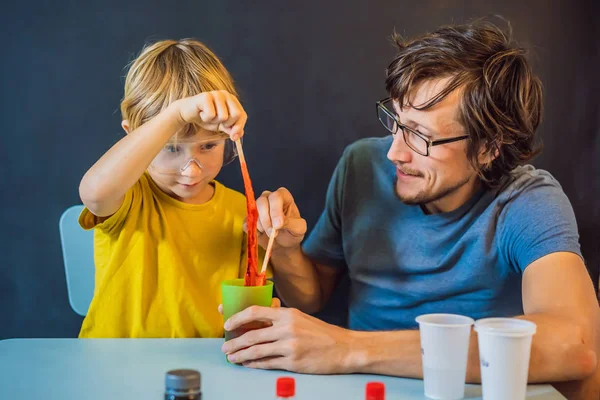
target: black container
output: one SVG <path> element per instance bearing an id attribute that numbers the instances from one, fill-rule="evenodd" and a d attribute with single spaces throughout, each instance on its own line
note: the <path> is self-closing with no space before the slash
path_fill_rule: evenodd
<path id="1" fill-rule="evenodd" d="M 198 371 L 189 369 L 179 369 L 175 370 L 167 371 L 165 378 L 165 400 L 201 400 L 201 376 Z"/>

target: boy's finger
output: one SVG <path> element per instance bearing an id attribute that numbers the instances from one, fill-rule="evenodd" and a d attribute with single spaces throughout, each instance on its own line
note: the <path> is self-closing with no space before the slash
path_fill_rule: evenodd
<path id="1" fill-rule="evenodd" d="M 198 109 L 200 110 L 199 115 L 202 122 L 211 122 L 215 119 L 216 115 L 216 110 L 211 96 L 204 96 L 199 98 L 200 104 L 198 104 Z"/>
<path id="2" fill-rule="evenodd" d="M 237 120 L 231 128 L 229 128 L 229 132 L 225 132 L 230 135 L 232 140 L 235 141 L 243 137 L 245 133 L 244 127 L 247 120 L 247 116 L 245 114 Z"/>
<path id="3" fill-rule="evenodd" d="M 214 97 L 213 95 L 216 112 L 216 117 L 215 119 L 219 122 L 223 124 L 223 126 L 227 127 L 230 125 L 226 122 L 229 120 L 229 112 L 227 102 L 225 96 L 222 92 L 215 92 Z"/>
<path id="4" fill-rule="evenodd" d="M 232 137 L 241 138 L 244 134 L 244 128 L 247 121 L 247 115 L 243 108 L 236 97 L 232 96 L 227 96 L 227 103 L 229 110 L 229 119 L 226 124 L 230 127 L 230 134 L 233 140 L 238 140 Z"/>
<path id="5" fill-rule="evenodd" d="M 225 97 L 225 101 L 228 108 L 229 113 L 229 117 L 225 124 L 228 127 L 233 127 L 236 122 L 246 113 L 243 108 L 239 102 L 236 97 L 229 95 Z"/>

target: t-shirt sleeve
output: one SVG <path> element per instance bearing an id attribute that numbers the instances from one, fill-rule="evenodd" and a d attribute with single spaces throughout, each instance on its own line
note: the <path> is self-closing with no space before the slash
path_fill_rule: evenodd
<path id="1" fill-rule="evenodd" d="M 342 217 L 344 193 L 344 188 L 346 181 L 348 154 L 348 149 L 346 149 L 334 171 L 327 190 L 325 208 L 319 218 L 314 228 L 303 245 L 303 251 L 312 261 L 318 264 L 339 269 L 346 269 L 347 265 L 345 260 L 342 231 Z"/>
<path id="2" fill-rule="evenodd" d="M 578 229 L 573 209 L 566 195 L 556 180 L 547 174 L 536 177 L 524 187 L 517 188 L 506 204 L 504 210 L 499 219 L 500 242 L 504 256 L 514 268 L 518 272 L 522 273 L 531 263 L 544 256 L 556 252 L 570 252 L 578 255 L 583 258 L 580 249 Z"/>
<path id="3" fill-rule="evenodd" d="M 136 184 L 126 192 L 123 202 L 117 211 L 113 215 L 106 217 L 99 217 L 95 215 L 86 207 L 82 210 L 78 221 L 81 227 L 86 230 L 95 229 L 99 229 L 109 233 L 120 229 L 124 222 L 127 216 L 133 208 L 141 208 L 142 196 L 141 182 L 139 180 Z"/>

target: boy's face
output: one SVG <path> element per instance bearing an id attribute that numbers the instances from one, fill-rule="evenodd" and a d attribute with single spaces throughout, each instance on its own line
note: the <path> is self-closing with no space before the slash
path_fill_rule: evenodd
<path id="1" fill-rule="evenodd" d="M 185 203 L 203 203 L 209 200 L 213 194 L 213 186 L 209 184 L 218 174 L 222 168 L 226 140 L 223 135 L 201 130 L 194 134 L 183 137 L 174 137 L 164 146 L 148 168 L 148 173 L 160 189 L 170 196 Z"/>

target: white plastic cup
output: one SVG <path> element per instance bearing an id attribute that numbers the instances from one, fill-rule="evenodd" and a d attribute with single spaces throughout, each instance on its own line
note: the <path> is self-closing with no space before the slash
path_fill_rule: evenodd
<path id="1" fill-rule="evenodd" d="M 477 333 L 480 358 L 483 399 L 488 400 L 525 400 L 532 338 L 536 331 L 535 323 L 524 320 L 512 318 L 487 318 L 476 321 L 475 328 Z"/>
<path id="2" fill-rule="evenodd" d="M 468 317 L 454 314 L 427 314 L 416 317 L 416 320 L 419 324 L 423 370 L 425 396 L 439 400 L 455 400 L 464 398 L 467 361 L 471 328 L 474 320 Z"/>

